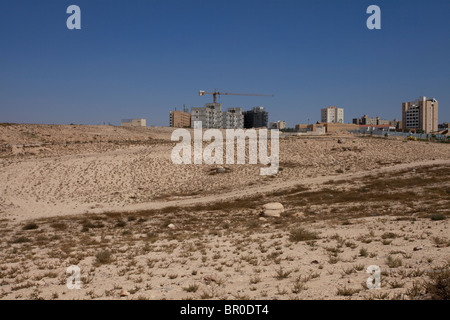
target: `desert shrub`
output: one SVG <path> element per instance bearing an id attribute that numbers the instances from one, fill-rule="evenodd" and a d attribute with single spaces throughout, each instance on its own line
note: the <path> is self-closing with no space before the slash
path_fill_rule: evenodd
<path id="1" fill-rule="evenodd" d="M 22 229 L 25 230 L 33 230 L 38 229 L 38 225 L 36 223 L 32 222 L 29 222 L 31 223 L 26 223 L 28 224 L 24 225 Z"/>
<path id="2" fill-rule="evenodd" d="M 424 286 L 426 291 L 430 296 L 431 299 L 436 300 L 450 300 L 450 263 L 442 267 L 434 268 L 429 274 L 429 281 L 425 281 Z"/>
<path id="3" fill-rule="evenodd" d="M 111 262 L 112 260 L 112 254 L 110 251 L 106 250 L 102 251 L 100 251 L 96 256 L 96 262 L 99 264 L 107 264 Z"/>
<path id="4" fill-rule="evenodd" d="M 305 229 L 301 227 L 291 230 L 290 239 L 291 241 L 295 242 L 313 240 L 319 239 L 319 236 L 317 232 L 310 231 Z"/>

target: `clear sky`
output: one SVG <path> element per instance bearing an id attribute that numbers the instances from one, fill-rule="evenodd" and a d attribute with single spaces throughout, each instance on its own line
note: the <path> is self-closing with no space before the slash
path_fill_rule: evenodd
<path id="1" fill-rule="evenodd" d="M 333 104 L 345 108 L 345 122 L 366 114 L 387 119 L 401 118 L 401 102 L 415 100 L 420 96 L 435 97 L 439 102 L 439 122 L 450 121 L 450 0 L 292 0 L 206 0 L 57 0 L 2 0 L 0 7 L 0 122 L 67 124 L 71 123 L 94 124 L 106 123 L 119 124 L 122 118 L 146 118 L 148 125 L 168 126 L 170 110 L 203 105 L 212 101 L 212 96 L 198 96 L 198 90 L 212 90 L 216 88 L 230 92 L 274 94 L 274 97 L 254 97 L 224 96 L 220 99 L 225 107 L 267 107 L 270 121 L 285 120 L 289 126 L 320 120 L 320 109 Z M 381 8 L 381 30 L 368 30 L 366 8 L 373 3 Z M 81 8 L 81 30 L 68 30 L 66 9 L 73 3 Z"/>

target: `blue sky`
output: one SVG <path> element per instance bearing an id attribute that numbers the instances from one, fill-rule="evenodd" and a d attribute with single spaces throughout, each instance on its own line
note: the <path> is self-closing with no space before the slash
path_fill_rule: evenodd
<path id="1" fill-rule="evenodd" d="M 274 97 L 222 96 L 223 107 L 243 107 L 264 106 L 269 110 L 269 121 L 286 120 L 289 126 L 320 120 L 320 109 L 333 104 L 345 108 L 345 122 L 365 114 L 390 119 L 401 118 L 401 102 L 415 100 L 422 95 L 436 98 L 439 102 L 439 122 L 450 121 L 450 0 L 369 0 L 243 0 L 237 1 L 163 0 L 57 0 L 3 0 L 0 5 L 0 122 L 48 123 L 117 124 L 124 118 L 146 118 L 148 125 L 168 125 L 170 109 L 203 105 L 212 101 L 212 96 L 198 96 L 198 91 L 219 88 L 223 91 L 274 94 Z M 66 9 L 72 3 L 81 7 L 82 30 L 68 30 Z M 366 8 L 372 4 L 381 6 L 382 30 L 368 30 Z"/>

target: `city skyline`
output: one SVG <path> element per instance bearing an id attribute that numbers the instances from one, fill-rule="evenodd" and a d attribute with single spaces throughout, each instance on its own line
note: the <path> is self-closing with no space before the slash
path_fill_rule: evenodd
<path id="1" fill-rule="evenodd" d="M 353 118 L 369 113 L 390 120 L 402 117 L 402 104 L 419 96 L 435 97 L 439 102 L 439 124 L 450 120 L 449 66 L 446 54 L 450 48 L 450 29 L 446 17 L 450 4 L 445 1 L 324 1 L 231 1 L 224 3 L 213 1 L 84 1 L 21 1 L 5 3 L 0 14 L 0 36 L 4 44 L 1 55 L 3 64 L 0 79 L 0 122 L 66 124 L 73 123 L 88 124 L 119 123 L 124 118 L 146 118 L 148 126 L 168 126 L 168 111 L 184 107 L 201 107 L 212 101 L 211 97 L 199 97 L 197 91 L 218 88 L 225 91 L 274 94 L 274 97 L 222 97 L 220 101 L 225 109 L 236 108 L 251 109 L 256 106 L 264 106 L 269 113 L 269 121 L 286 120 L 288 128 L 300 123 L 313 123 L 320 120 L 320 109 L 335 105 L 345 109 L 344 123 L 351 123 Z M 72 4 L 80 5 L 82 17 L 81 30 L 68 30 L 66 26 L 66 8 Z M 368 30 L 366 8 L 372 4 L 381 6 L 382 30 Z M 412 22 L 419 16 L 426 20 L 419 24 Z"/>

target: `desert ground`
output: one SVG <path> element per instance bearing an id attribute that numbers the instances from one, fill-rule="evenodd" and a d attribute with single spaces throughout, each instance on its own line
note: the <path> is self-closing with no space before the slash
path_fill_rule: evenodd
<path id="1" fill-rule="evenodd" d="M 321 136 L 280 136 L 280 171 L 275 176 L 260 176 L 261 165 L 224 165 L 226 172 L 216 173 L 217 165 L 174 165 L 171 160 L 171 151 L 176 143 L 171 141 L 172 128 L 129 128 L 108 126 L 0 124 L 0 299 L 450 299 L 450 279 L 450 144 L 407 140 L 403 138 L 360 136 L 344 133 Z M 381 289 L 367 288 L 367 268 L 374 265 L 381 269 Z M 67 268 L 73 265 L 80 267 L 81 289 L 69 289 Z M 284 209 L 279 217 L 264 216 L 262 209 L 265 203 L 282 203 Z"/>

